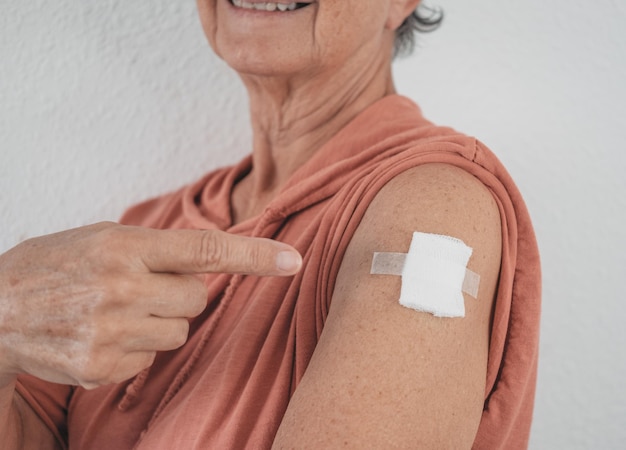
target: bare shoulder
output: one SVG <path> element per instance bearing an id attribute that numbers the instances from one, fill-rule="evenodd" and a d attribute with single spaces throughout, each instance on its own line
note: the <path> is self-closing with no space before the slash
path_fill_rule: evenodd
<path id="1" fill-rule="evenodd" d="M 501 229 L 498 208 L 489 190 L 476 178 L 459 168 L 443 164 L 429 164 L 406 170 L 384 186 L 371 203 L 348 247 L 339 271 L 326 324 L 309 366 L 290 404 L 276 439 L 275 448 L 292 448 L 304 443 L 313 448 L 333 448 L 340 445 L 347 448 L 470 448 L 480 421 L 484 399 L 490 320 L 500 265 Z M 371 275 L 370 270 L 373 252 L 407 252 L 414 231 L 445 235 L 459 239 L 474 250 L 467 267 L 481 276 L 477 299 L 465 295 L 465 318 L 442 318 L 403 307 L 398 302 L 402 277 Z"/>
<path id="2" fill-rule="evenodd" d="M 417 231 L 442 234 L 456 237 L 465 241 L 472 247 L 499 243 L 494 237 L 500 236 L 500 220 L 498 208 L 490 192 L 477 178 L 460 168 L 445 164 L 428 164 L 407 170 L 390 181 L 378 194 L 370 206 L 354 238 L 354 243 L 367 242 L 375 238 L 378 230 L 387 228 L 389 238 L 402 237 L 409 227 Z M 389 220 L 393 216 L 395 220 Z"/>

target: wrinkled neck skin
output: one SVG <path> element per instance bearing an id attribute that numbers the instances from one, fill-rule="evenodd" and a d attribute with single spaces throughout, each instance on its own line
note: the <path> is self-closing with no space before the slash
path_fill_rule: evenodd
<path id="1" fill-rule="evenodd" d="M 362 57 L 347 61 L 343 65 L 325 73 L 306 73 L 288 77 L 261 76 L 248 74 L 240 74 L 249 95 L 250 115 L 253 134 L 253 170 L 236 185 L 232 198 L 233 222 L 237 223 L 259 214 L 278 192 L 293 173 L 309 159 L 325 143 L 365 108 L 385 96 L 395 92 L 391 71 L 391 51 L 375 55 L 366 60 Z"/>

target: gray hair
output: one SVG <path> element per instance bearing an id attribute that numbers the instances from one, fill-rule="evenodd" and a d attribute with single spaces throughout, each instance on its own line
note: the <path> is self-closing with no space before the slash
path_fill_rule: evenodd
<path id="1" fill-rule="evenodd" d="M 416 32 L 431 32 L 438 28 L 443 20 L 443 11 L 438 8 L 432 8 L 421 4 L 411 13 L 397 29 L 394 46 L 394 57 L 409 55 L 414 49 L 416 36 Z"/>

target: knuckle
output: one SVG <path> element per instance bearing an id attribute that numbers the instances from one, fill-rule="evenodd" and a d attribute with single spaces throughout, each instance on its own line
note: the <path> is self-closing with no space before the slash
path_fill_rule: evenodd
<path id="1" fill-rule="evenodd" d="M 110 221 L 101 221 L 81 228 L 82 232 L 88 233 L 95 236 L 121 227 L 120 225 Z"/>
<path id="2" fill-rule="evenodd" d="M 195 254 L 195 263 L 199 269 L 213 268 L 217 267 L 227 254 L 225 244 L 218 236 L 218 234 L 212 231 L 203 231 L 199 247 L 194 250 Z"/>
<path id="3" fill-rule="evenodd" d="M 107 229 L 119 227 L 120 226 L 116 223 L 111 221 L 102 221 L 96 223 L 92 225 L 93 228 L 98 230 L 101 229 Z"/>
<path id="4" fill-rule="evenodd" d="M 98 305 L 104 308 L 108 308 L 112 306 L 116 306 L 127 305 L 130 301 L 138 298 L 138 292 L 133 277 L 128 275 L 121 276 L 116 274 L 117 275 L 104 277 L 102 281 L 101 296 L 100 294 Z"/>
<path id="5" fill-rule="evenodd" d="M 113 226 L 108 227 L 99 227 L 95 229 L 92 237 L 95 243 L 103 246 L 107 246 L 115 242 L 119 238 L 121 231 L 121 227 Z"/>
<path id="6" fill-rule="evenodd" d="M 245 261 L 247 266 L 251 268 L 260 269 L 267 265 L 267 257 L 258 245 L 251 245 L 246 248 L 245 257 Z"/>
<path id="7" fill-rule="evenodd" d="M 86 250 L 87 255 L 93 260 L 105 267 L 115 264 L 118 265 L 120 261 L 126 258 L 130 248 L 130 241 L 132 234 L 127 227 L 114 224 L 97 228 L 91 236 L 89 244 Z"/>
<path id="8" fill-rule="evenodd" d="M 101 273 L 114 262 L 112 256 L 114 256 L 113 248 L 114 249 L 113 241 L 110 236 L 112 232 L 109 230 L 105 230 L 97 233 L 93 236 L 83 250 L 84 254 L 83 260 L 93 269 L 94 273 Z"/>
<path id="9" fill-rule="evenodd" d="M 116 252 L 123 252 L 128 249 L 128 241 L 129 233 L 126 228 L 119 226 L 107 228 L 100 232 L 102 236 L 102 243 L 105 249 L 110 249 Z"/>

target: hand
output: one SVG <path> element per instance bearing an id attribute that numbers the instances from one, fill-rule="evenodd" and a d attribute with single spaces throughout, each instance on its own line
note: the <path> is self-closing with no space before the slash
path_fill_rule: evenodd
<path id="1" fill-rule="evenodd" d="M 260 275 L 292 275 L 300 269 L 301 257 L 291 247 L 271 240 L 241 237 L 218 231 L 156 230 L 102 223 L 28 240 L 0 256 L 0 375 L 27 373 L 49 381 L 91 388 L 128 379 L 153 363 L 157 351 L 175 350 L 186 342 L 190 318 L 200 314 L 206 306 L 206 287 L 195 274 L 211 272 L 244 273 Z"/>

